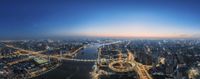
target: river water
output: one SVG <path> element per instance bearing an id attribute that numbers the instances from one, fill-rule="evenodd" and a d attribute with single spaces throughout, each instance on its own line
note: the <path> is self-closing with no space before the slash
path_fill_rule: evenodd
<path id="1" fill-rule="evenodd" d="M 37 77 L 33 78 L 34 79 L 90 79 L 90 74 L 88 73 L 92 71 L 92 67 L 94 64 L 94 62 L 83 62 L 67 61 L 63 61 L 63 64 L 57 68 L 51 71 Z M 98 54 L 97 48 L 101 46 L 101 44 L 90 44 L 92 45 L 88 45 L 87 47 L 80 51 L 79 52 L 75 58 L 82 59 L 95 59 L 97 58 L 97 54 Z"/>

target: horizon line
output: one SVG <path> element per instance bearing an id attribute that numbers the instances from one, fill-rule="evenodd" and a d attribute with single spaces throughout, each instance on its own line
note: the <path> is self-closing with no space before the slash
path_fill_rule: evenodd
<path id="1" fill-rule="evenodd" d="M 118 39 L 200 39 L 200 37 L 194 37 L 190 36 L 189 38 L 189 36 L 185 37 L 179 37 L 181 36 L 177 37 L 179 36 L 175 37 L 166 37 L 162 36 L 164 37 L 154 36 L 96 36 L 92 35 L 94 36 L 90 35 L 66 35 L 62 36 L 37 36 L 33 37 L 35 36 L 31 37 L 16 37 L 18 38 L 14 37 L 0 38 L 0 40 L 32 40 L 47 39 L 84 39 L 99 38 L 103 38 Z"/>

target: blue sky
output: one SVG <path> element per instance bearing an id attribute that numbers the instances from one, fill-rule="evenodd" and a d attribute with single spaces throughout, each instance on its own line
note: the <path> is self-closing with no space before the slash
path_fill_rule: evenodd
<path id="1" fill-rule="evenodd" d="M 196 0 L 0 0 L 0 38 L 26 38 L 30 37 L 61 36 L 89 36 L 112 37 L 198 37 L 200 34 L 200 1 Z"/>

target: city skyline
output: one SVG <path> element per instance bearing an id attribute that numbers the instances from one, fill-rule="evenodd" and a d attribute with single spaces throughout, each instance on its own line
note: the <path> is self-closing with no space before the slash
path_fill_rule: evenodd
<path id="1" fill-rule="evenodd" d="M 157 0 L 147 1 L 143 1 L 133 0 L 135 1 L 127 0 L 124 1 L 120 0 L 107 0 L 109 1 L 101 0 L 87 0 L 83 1 L 75 0 L 65 0 L 58 1 L 54 0 L 48 1 L 43 0 L 33 1 L 34 0 L 27 1 L 23 0 L 15 1 L 4 0 L 0 2 L 0 18 L 0 37 L 8 39 L 23 38 L 29 38 L 54 37 L 63 36 L 61 37 L 69 36 L 106 37 L 127 37 L 158 38 L 200 38 L 200 15 L 200 5 L 198 5 L 199 1 L 195 0 L 190 1 L 188 0 L 178 1 L 180 0 L 170 1 L 161 1 Z"/>
<path id="2" fill-rule="evenodd" d="M 200 79 L 200 9 L 200 0 L 0 0 L 0 79 Z"/>

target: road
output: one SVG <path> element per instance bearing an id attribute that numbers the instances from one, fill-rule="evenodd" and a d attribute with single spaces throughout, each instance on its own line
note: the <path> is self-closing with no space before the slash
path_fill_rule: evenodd
<path id="1" fill-rule="evenodd" d="M 129 57 L 128 56 L 128 61 L 132 61 L 129 63 L 131 63 L 136 66 L 133 67 L 133 72 L 134 70 L 137 74 L 138 73 L 140 79 L 153 79 L 148 72 L 148 69 L 152 66 L 144 65 L 143 64 L 136 61 L 135 60 L 135 56 L 134 55 L 127 47 L 130 43 L 130 41 L 124 46 L 127 48 L 127 52 Z"/>
<path id="2" fill-rule="evenodd" d="M 15 47 L 11 45 L 4 45 L 11 48 L 16 49 L 20 51 L 25 52 L 29 55 L 34 56 L 45 58 L 52 58 L 64 60 L 80 61 L 87 61 L 92 62 L 90 61 L 94 62 L 94 60 L 84 60 L 82 59 L 83 60 L 79 59 L 73 59 L 61 57 L 60 55 L 56 55 L 52 56 L 53 55 L 45 55 L 40 53 L 44 51 L 35 52 L 35 51 L 26 50 L 16 47 Z M 10 65 L 16 64 L 20 62 L 26 61 L 32 58 L 29 57 L 27 58 L 26 58 L 18 60 L 11 62 L 7 63 Z M 69 56 L 73 56 L 74 55 L 83 48 L 85 47 L 83 46 L 81 47 L 69 54 L 64 54 L 61 56 L 67 56 L 65 55 Z"/>
<path id="3" fill-rule="evenodd" d="M 130 57 L 127 57 L 130 58 L 131 57 L 132 58 L 128 60 L 132 60 L 132 63 L 135 64 L 135 67 L 133 67 L 134 71 L 137 72 L 140 78 L 141 79 L 153 79 L 148 72 L 148 68 L 146 67 L 150 67 L 152 66 L 144 65 L 143 64 L 138 62 L 134 60 L 134 54 L 132 53 L 131 52 L 128 48 L 127 51 Z"/>

